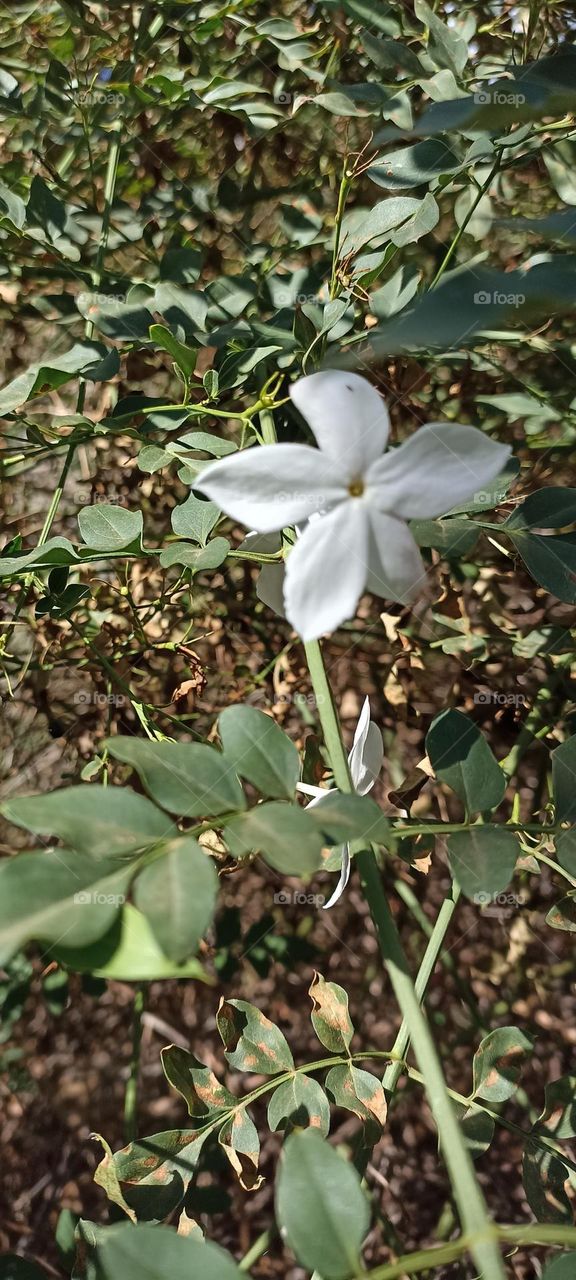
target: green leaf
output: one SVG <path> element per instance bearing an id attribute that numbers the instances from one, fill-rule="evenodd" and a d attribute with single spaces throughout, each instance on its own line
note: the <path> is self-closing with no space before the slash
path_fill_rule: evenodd
<path id="1" fill-rule="evenodd" d="M 559 864 L 572 876 L 576 876 L 576 829 L 572 828 L 561 833 L 556 839 L 556 851 Z"/>
<path id="2" fill-rule="evenodd" d="M 205 972 L 197 959 L 190 959 L 184 965 L 173 964 L 160 949 L 145 917 L 131 903 L 126 903 L 110 930 L 96 942 L 89 946 L 69 948 L 61 943 L 51 948 L 51 954 L 58 962 L 75 971 L 92 974 L 99 978 L 128 982 L 138 982 L 177 978 L 195 979 L 212 986 L 215 980 Z"/>
<path id="3" fill-rule="evenodd" d="M 556 822 L 576 822 L 576 734 L 564 742 L 551 753 L 552 765 L 552 784 L 556 818 Z"/>
<path id="4" fill-rule="evenodd" d="M 216 537 L 204 546 L 194 547 L 187 543 L 174 543 L 170 544 L 162 550 L 159 557 L 160 565 L 164 568 L 180 565 L 194 572 L 218 568 L 225 560 L 230 550 L 230 544 L 226 538 Z"/>
<path id="5" fill-rule="evenodd" d="M 182 373 L 185 380 L 193 379 L 198 354 L 198 350 L 189 347 L 178 341 L 167 327 L 157 324 L 150 325 L 149 334 L 150 340 L 158 347 L 168 352 Z"/>
<path id="6" fill-rule="evenodd" d="M 208 1117 L 237 1105 L 237 1099 L 220 1082 L 211 1070 L 186 1050 L 176 1045 L 171 1045 L 161 1051 L 162 1066 L 169 1083 L 177 1090 L 187 1103 L 189 1114 L 196 1118 Z"/>
<path id="7" fill-rule="evenodd" d="M 576 603 L 576 533 L 552 537 L 535 535 L 519 531 L 510 531 L 510 535 L 527 568 L 538 584 L 562 601 L 569 603 Z"/>
<path id="8" fill-rule="evenodd" d="M 116 1280 L 133 1277 L 141 1280 L 184 1280 L 190 1280 L 196 1276 L 204 1280 L 242 1280 L 242 1274 L 229 1254 L 214 1243 L 199 1240 L 194 1236 L 182 1236 L 171 1228 L 138 1223 L 109 1228 L 108 1232 L 96 1249 L 98 1280 Z"/>
<path id="9" fill-rule="evenodd" d="M 175 828 L 162 812 L 147 800 L 127 787 L 106 787 L 95 784 L 70 787 L 44 795 L 21 797 L 6 801 L 0 807 L 3 817 L 17 825 L 42 836 L 56 836 L 69 846 L 97 857 L 126 855 L 174 835 Z"/>
<path id="10" fill-rule="evenodd" d="M 4 965 L 22 946 L 31 941 L 52 944 L 62 943 L 66 939 L 70 946 L 88 944 L 101 937 L 108 930 L 125 899 L 133 869 L 67 850 L 24 853 L 0 862 L 0 965 Z"/>
<path id="11" fill-rule="evenodd" d="M 255 708 L 243 705 L 227 707 L 219 716 L 219 729 L 224 755 L 236 773 L 250 782 L 265 796 L 281 799 L 293 799 L 299 775 L 299 755 L 293 743 L 270 716 Z"/>
<path id="12" fill-rule="evenodd" d="M 506 778 L 481 732 L 467 716 L 455 709 L 447 709 L 434 718 L 426 737 L 426 749 L 435 774 L 457 794 L 470 814 L 488 811 L 498 807 L 506 791 Z"/>
<path id="13" fill-rule="evenodd" d="M 468 60 L 468 47 L 466 39 L 453 28 L 448 27 L 437 15 L 432 7 L 423 0 L 415 0 L 414 7 L 415 16 L 426 26 L 428 41 L 428 52 L 438 67 L 448 68 L 457 76 L 462 72 Z"/>
<path id="14" fill-rule="evenodd" d="M 476 825 L 465 831 L 447 836 L 448 856 L 451 870 L 466 896 L 479 905 L 485 905 L 508 886 L 512 877 L 520 850 L 515 835 L 503 827 L 499 829 Z"/>
<path id="15" fill-rule="evenodd" d="M 333 1067 L 328 1073 L 325 1083 L 328 1090 L 337 1106 L 349 1110 L 370 1126 L 376 1125 L 381 1132 L 385 1124 L 387 1113 L 387 1106 L 384 1090 L 379 1080 L 372 1074 L 360 1069 L 352 1063 L 348 1065 L 343 1064 Z"/>
<path id="16" fill-rule="evenodd" d="M 212 919 L 217 893 L 217 876 L 212 860 L 191 837 L 184 836 L 163 846 L 161 856 L 145 867 L 137 876 L 134 887 L 134 903 L 146 918 L 163 952 L 175 963 L 181 963 L 196 951 L 198 943 Z"/>
<path id="17" fill-rule="evenodd" d="M 442 519 L 410 522 L 410 528 L 419 546 L 432 547 L 441 551 L 446 558 L 468 555 L 474 548 L 481 532 L 478 526 L 472 521 L 466 519 L 450 518 Z"/>
<path id="18" fill-rule="evenodd" d="M 201 744 L 183 744 L 165 741 L 155 742 L 122 736 L 116 736 L 105 740 L 105 745 L 114 758 L 131 766 L 138 774 L 145 789 L 156 803 L 169 811 L 184 817 L 210 816 L 243 809 L 246 803 L 243 791 L 228 763 L 217 749 Z"/>
<path id="19" fill-rule="evenodd" d="M 514 1026 L 496 1028 L 484 1038 L 475 1054 L 473 1064 L 473 1096 L 482 1098 L 492 1104 L 502 1102 L 512 1097 L 517 1089 L 522 1068 L 531 1055 L 534 1044 L 533 1039 Z"/>
<path id="20" fill-rule="evenodd" d="M 560 1255 L 555 1257 L 547 1263 L 542 1274 L 542 1280 L 573 1280 L 576 1273 L 576 1252 L 573 1251 L 569 1252 L 565 1252 Z"/>
<path id="21" fill-rule="evenodd" d="M 317 1269 L 325 1280 L 347 1280 L 361 1271 L 360 1249 L 370 1221 L 369 1207 L 356 1170 L 348 1163 L 312 1128 L 289 1136 L 282 1154 L 276 1192 L 276 1216 L 283 1235 L 301 1265 L 310 1270 Z"/>
<path id="22" fill-rule="evenodd" d="M 67 353 L 34 363 L 24 372 L 4 387 L 0 392 L 0 416 L 6 415 L 37 396 L 58 388 L 75 377 L 87 379 L 98 372 L 98 367 L 110 353 L 106 347 L 99 343 L 76 343 Z M 106 377 L 112 377 L 119 367 L 118 355 L 114 352 L 116 368 L 112 367 Z"/>
<path id="23" fill-rule="evenodd" d="M 348 1053 L 354 1032 L 354 1028 L 349 1013 L 347 992 L 336 983 L 326 981 L 321 974 L 315 972 L 309 991 L 313 1004 L 311 1018 L 314 1029 L 321 1043 L 333 1053 Z"/>
<path id="24" fill-rule="evenodd" d="M 57 565 L 67 565 L 78 562 L 80 558 L 69 540 L 64 538 L 54 537 L 41 546 L 14 556 L 8 556 L 0 555 L 0 578 L 9 577 L 15 574 Z"/>
<path id="25" fill-rule="evenodd" d="M 560 254 L 529 265 L 526 269 L 506 272 L 475 264 L 471 267 L 460 267 L 436 287 L 418 295 L 414 303 L 387 323 L 371 330 L 368 347 L 358 346 L 355 361 L 362 363 L 369 353 L 371 362 L 385 355 L 418 349 L 468 347 L 475 344 L 478 334 L 505 329 L 512 333 L 525 324 L 529 326 L 539 319 L 572 311 L 576 298 L 576 255 Z"/>
<path id="26" fill-rule="evenodd" d="M 275 1090 L 269 1102 L 267 1115 L 269 1127 L 274 1131 L 282 1130 L 288 1133 L 295 1129 L 313 1128 L 319 1131 L 324 1138 L 328 1135 L 330 1124 L 330 1108 L 324 1091 L 315 1079 L 303 1073 L 298 1073 L 293 1079 L 282 1084 Z"/>
<path id="27" fill-rule="evenodd" d="M 255 1006 L 242 1000 L 226 1000 L 222 997 L 216 1017 L 217 1027 L 225 1048 L 225 1055 L 230 1065 L 238 1070 L 267 1075 L 274 1075 L 280 1072 L 294 1070 L 294 1062 L 290 1048 L 282 1032 Z"/>
<path id="28" fill-rule="evenodd" d="M 310 811 L 306 811 L 299 806 L 273 801 L 258 805 L 246 813 L 238 815 L 225 825 L 224 837 L 233 855 L 238 858 L 248 853 L 258 852 L 269 865 L 282 874 L 298 876 L 309 875 L 321 867 L 323 840 Z"/>
<path id="29" fill-rule="evenodd" d="M 349 841 L 364 840 L 367 844 L 374 843 L 385 844 L 389 836 L 390 824 L 374 800 L 370 797 L 331 791 L 306 811 L 320 830 L 329 844 L 341 844 Z"/>
<path id="30" fill-rule="evenodd" d="M 221 512 L 215 503 L 198 498 L 193 492 L 184 503 L 174 508 L 171 518 L 172 531 L 179 536 L 190 538 L 204 546 L 210 533 L 220 518 Z"/>
<path id="31" fill-rule="evenodd" d="M 561 528 L 576 522 L 576 488 L 563 487 L 563 488 L 548 487 L 536 491 L 528 496 L 512 513 L 504 523 L 503 528 L 509 529 L 554 528 Z"/>
<path id="32" fill-rule="evenodd" d="M 136 544 L 140 550 L 143 531 L 143 516 L 140 510 L 130 511 L 120 505 L 104 504 L 97 504 L 82 509 L 78 517 L 78 524 L 81 536 L 86 545 L 95 550 L 114 551 L 126 549 Z"/>
<path id="33" fill-rule="evenodd" d="M 422 185 L 441 175 L 455 172 L 462 167 L 462 162 L 445 142 L 433 139 L 396 150 L 378 158 L 367 170 L 367 174 L 378 186 L 395 191 Z"/>

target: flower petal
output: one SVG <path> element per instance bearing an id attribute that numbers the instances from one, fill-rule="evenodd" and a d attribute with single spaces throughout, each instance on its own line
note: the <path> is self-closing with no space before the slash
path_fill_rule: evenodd
<path id="1" fill-rule="evenodd" d="M 356 792 L 361 795 L 367 794 L 372 788 L 382 766 L 384 751 L 382 735 L 377 725 L 370 720 L 370 700 L 366 697 L 355 732 L 353 745 L 348 757 L 351 776 Z"/>
<path id="2" fill-rule="evenodd" d="M 371 383 L 359 375 L 342 370 L 329 370 L 298 379 L 290 388 L 290 397 L 311 428 L 323 453 L 345 468 L 349 480 L 363 475 L 368 465 L 380 457 L 386 447 L 389 431 L 389 416 L 385 404 Z"/>
<path id="3" fill-rule="evenodd" d="M 309 641 L 335 629 L 354 614 L 366 581 L 368 557 L 368 507 L 362 499 L 347 499 L 319 520 L 311 522 L 296 543 L 287 559 L 284 598 L 287 618 L 303 640 Z"/>
<path id="4" fill-rule="evenodd" d="M 332 477 L 320 452 L 310 446 L 291 444 L 274 444 L 254 447 L 232 454 L 206 467 L 200 474 L 193 488 L 205 494 L 230 516 L 260 533 L 271 532 L 305 519 L 314 513 L 331 507 L 347 495 L 346 481 Z"/>
<path id="5" fill-rule="evenodd" d="M 392 516 L 370 509 L 369 568 L 366 585 L 368 590 L 382 598 L 408 604 L 425 588 L 427 576 L 427 571 L 413 536 L 405 522 Z"/>
<path id="6" fill-rule="evenodd" d="M 330 909 L 339 900 L 347 885 L 350 877 L 351 867 L 350 849 L 349 844 L 345 844 L 342 849 L 342 858 L 340 876 L 336 888 L 328 901 L 323 904 L 323 910 Z"/>
<path id="7" fill-rule="evenodd" d="M 367 480 L 371 498 L 379 509 L 406 519 L 423 519 L 434 518 L 451 510 L 456 504 L 466 500 L 485 487 L 500 474 L 511 452 L 509 447 L 495 442 L 472 426 L 448 423 L 431 423 L 419 430 L 397 449 L 389 453 L 371 467 Z"/>

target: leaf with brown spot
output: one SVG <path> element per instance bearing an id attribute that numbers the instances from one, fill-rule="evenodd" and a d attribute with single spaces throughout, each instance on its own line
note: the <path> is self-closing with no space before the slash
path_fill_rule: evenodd
<path id="1" fill-rule="evenodd" d="M 186 1050 L 176 1045 L 171 1045 L 161 1051 L 162 1066 L 169 1083 L 178 1091 L 187 1103 L 189 1114 L 195 1118 L 208 1116 L 235 1106 L 237 1099 L 220 1082 L 212 1071 Z"/>
<path id="2" fill-rule="evenodd" d="M 557 1139 L 568 1139 L 576 1137 L 576 1076 L 567 1075 L 545 1084 L 545 1105 L 542 1114 L 534 1127 L 535 1132 L 544 1133 L 548 1136 Z"/>
<path id="3" fill-rule="evenodd" d="M 321 1043 L 335 1053 L 348 1053 L 354 1030 L 349 1013 L 347 992 L 336 983 L 326 982 L 322 975 L 316 972 L 308 992 L 314 1004 L 311 1018 L 314 1029 Z"/>
<path id="4" fill-rule="evenodd" d="M 218 1140 L 238 1178 L 241 1186 L 248 1191 L 257 1191 L 264 1179 L 257 1173 L 260 1148 L 259 1138 L 255 1125 L 244 1108 L 238 1108 L 233 1117 L 226 1121 L 220 1132 Z"/>
<path id="5" fill-rule="evenodd" d="M 516 1027 L 509 1026 L 496 1029 L 483 1039 L 474 1057 L 473 1068 L 473 1096 L 478 1096 L 492 1103 L 505 1101 L 513 1095 L 517 1087 L 522 1069 L 533 1048 L 534 1040 Z"/>
<path id="6" fill-rule="evenodd" d="M 573 1215 L 570 1201 L 565 1190 L 565 1184 L 569 1176 L 569 1171 L 560 1158 L 550 1150 L 545 1150 L 528 1140 L 523 1157 L 523 1184 L 528 1204 L 539 1222 L 573 1224 Z"/>
<path id="7" fill-rule="evenodd" d="M 551 927 L 558 930 L 569 932 L 576 932 L 576 897 L 570 893 L 562 899 L 550 909 L 546 917 L 546 923 Z"/>
<path id="8" fill-rule="evenodd" d="M 94 1179 L 109 1195 L 109 1187 L 117 1185 L 128 1207 L 125 1211 L 133 1218 L 162 1221 L 175 1209 L 182 1200 L 196 1168 L 203 1145 L 208 1135 L 207 1130 L 172 1130 L 155 1134 L 132 1143 L 106 1158 L 95 1171 Z"/>
<path id="9" fill-rule="evenodd" d="M 325 1093 L 317 1081 L 303 1073 L 298 1073 L 290 1080 L 280 1084 L 271 1097 L 268 1107 L 268 1123 L 272 1131 L 280 1130 L 289 1133 L 295 1128 L 303 1129 L 309 1127 L 317 1129 L 325 1138 L 328 1134 L 330 1126 L 330 1113 L 329 1106 Z"/>
<path id="10" fill-rule="evenodd" d="M 378 1138 L 386 1122 L 387 1106 L 384 1091 L 381 1082 L 369 1072 L 362 1070 L 353 1065 L 341 1064 L 332 1068 L 326 1078 L 326 1087 L 336 1105 L 352 1112 L 370 1126 L 376 1126 Z"/>
<path id="11" fill-rule="evenodd" d="M 240 1070 L 269 1075 L 293 1070 L 294 1062 L 290 1048 L 282 1032 L 252 1004 L 241 1000 L 227 1000 L 222 999 L 216 1017 L 217 1027 L 225 1047 L 226 1057 L 230 1065 Z"/>

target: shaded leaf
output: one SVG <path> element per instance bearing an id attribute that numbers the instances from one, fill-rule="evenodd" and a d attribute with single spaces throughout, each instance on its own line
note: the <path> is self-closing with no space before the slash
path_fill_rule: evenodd
<path id="1" fill-rule="evenodd" d="M 233 1116 L 226 1120 L 220 1131 L 218 1140 L 238 1178 L 241 1186 L 248 1191 L 257 1191 L 264 1179 L 258 1174 L 258 1162 L 260 1150 L 259 1135 L 253 1122 L 244 1107 L 237 1107 Z"/>
<path id="2" fill-rule="evenodd" d="M 532 1038 L 515 1027 L 510 1026 L 495 1029 L 484 1038 L 474 1056 L 473 1069 L 473 1091 L 474 1095 L 492 1103 L 501 1102 L 511 1097 L 516 1090 L 522 1069 L 532 1052 L 534 1042 Z"/>
<path id="3" fill-rule="evenodd" d="M 134 886 L 134 898 L 136 906 L 146 918 L 163 952 L 175 963 L 181 963 L 196 951 L 200 939 L 211 921 L 216 901 L 218 879 L 212 860 L 191 837 L 184 836 L 163 846 L 161 856 L 139 871 Z"/>
<path id="4" fill-rule="evenodd" d="M 488 811 L 497 807 L 503 798 L 506 788 L 506 779 L 484 737 L 476 726 L 466 715 L 455 709 L 449 709 L 440 713 L 432 723 L 426 737 L 426 747 L 434 772 L 444 782 L 459 796 L 469 813 Z"/>
<path id="5" fill-rule="evenodd" d="M 169 1083 L 178 1091 L 187 1103 L 189 1114 L 196 1118 L 209 1116 L 237 1105 L 237 1099 L 220 1082 L 210 1069 L 195 1058 L 193 1054 L 177 1045 L 171 1045 L 161 1051 L 162 1066 Z"/>
<path id="6" fill-rule="evenodd" d="M 263 795 L 281 799 L 293 799 L 300 768 L 299 756 L 295 746 L 270 716 L 255 708 L 244 705 L 227 707 L 219 716 L 219 730 L 225 757 L 238 775 L 248 780 L 261 791 Z"/>
<path id="7" fill-rule="evenodd" d="M 479 905 L 488 905 L 491 899 L 507 887 L 512 877 L 520 850 L 515 836 L 504 827 L 499 828 L 476 825 L 465 831 L 452 834 L 447 837 L 448 856 L 451 870 L 466 896 Z"/>
<path id="8" fill-rule="evenodd" d="M 171 820 L 146 798 L 137 794 L 127 787 L 113 787 L 91 784 L 74 786 L 44 795 L 20 797 L 4 802 L 0 811 L 7 820 L 39 835 L 57 837 L 69 846 L 92 855 L 106 857 L 129 854 L 177 834 Z"/>
<path id="9" fill-rule="evenodd" d="M 313 811 L 307 812 L 299 806 L 272 801 L 258 805 L 246 813 L 240 814 L 227 823 L 224 830 L 224 837 L 233 855 L 239 857 L 252 852 L 258 852 L 270 866 L 279 872 L 288 875 L 308 875 L 321 867 L 323 841 L 312 816 Z"/>
<path id="10" fill-rule="evenodd" d="M 290 1132 L 295 1128 L 301 1129 L 311 1127 L 319 1130 L 324 1138 L 328 1135 L 330 1124 L 330 1111 L 325 1092 L 315 1079 L 302 1073 L 297 1073 L 292 1079 L 278 1086 L 269 1101 L 267 1117 L 270 1128 L 274 1131 L 280 1130 Z"/>
<path id="11" fill-rule="evenodd" d="M 222 997 L 217 1014 L 217 1027 L 225 1048 L 226 1057 L 230 1065 L 242 1071 L 271 1075 L 295 1068 L 290 1048 L 281 1030 L 253 1005 L 241 1000 L 224 1000 Z"/>
<path id="12" fill-rule="evenodd" d="M 169 741 L 155 742 L 122 736 L 105 739 L 105 744 L 112 756 L 135 769 L 147 791 L 158 804 L 171 812 L 188 817 L 221 814 L 245 808 L 244 792 L 228 763 L 216 749 L 203 744 L 183 744 Z"/>

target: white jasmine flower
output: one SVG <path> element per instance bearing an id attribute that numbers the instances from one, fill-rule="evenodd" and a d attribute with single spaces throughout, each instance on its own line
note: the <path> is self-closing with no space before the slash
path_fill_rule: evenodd
<path id="1" fill-rule="evenodd" d="M 501 472 L 511 449 L 496 443 L 472 426 L 435 422 L 423 427 L 396 449 L 385 452 L 389 431 L 389 418 L 384 402 L 366 379 L 343 370 L 331 370 L 299 379 L 290 389 L 291 398 L 312 429 L 319 447 L 285 443 L 260 446 L 229 455 L 204 468 L 195 486 L 229 515 L 259 533 L 270 533 L 286 526 L 307 523 L 288 558 L 284 586 L 284 601 L 287 618 L 305 641 L 314 640 L 353 616 L 364 588 L 386 599 L 408 603 L 422 590 L 427 572 L 407 521 L 439 517 L 487 486 Z"/>
<path id="2" fill-rule="evenodd" d="M 382 735 L 377 725 L 370 720 L 370 700 L 366 697 L 355 731 L 353 743 L 348 759 L 352 783 L 357 794 L 366 795 L 372 788 L 382 766 L 384 750 Z M 348 843 L 342 847 L 341 869 L 339 879 L 335 890 L 323 909 L 329 909 L 338 901 L 348 883 L 351 867 L 350 849 Z M 333 792 L 337 788 L 322 788 L 298 782 L 297 788 L 301 793 L 314 796 L 307 808 L 317 804 L 325 797 Z"/>

